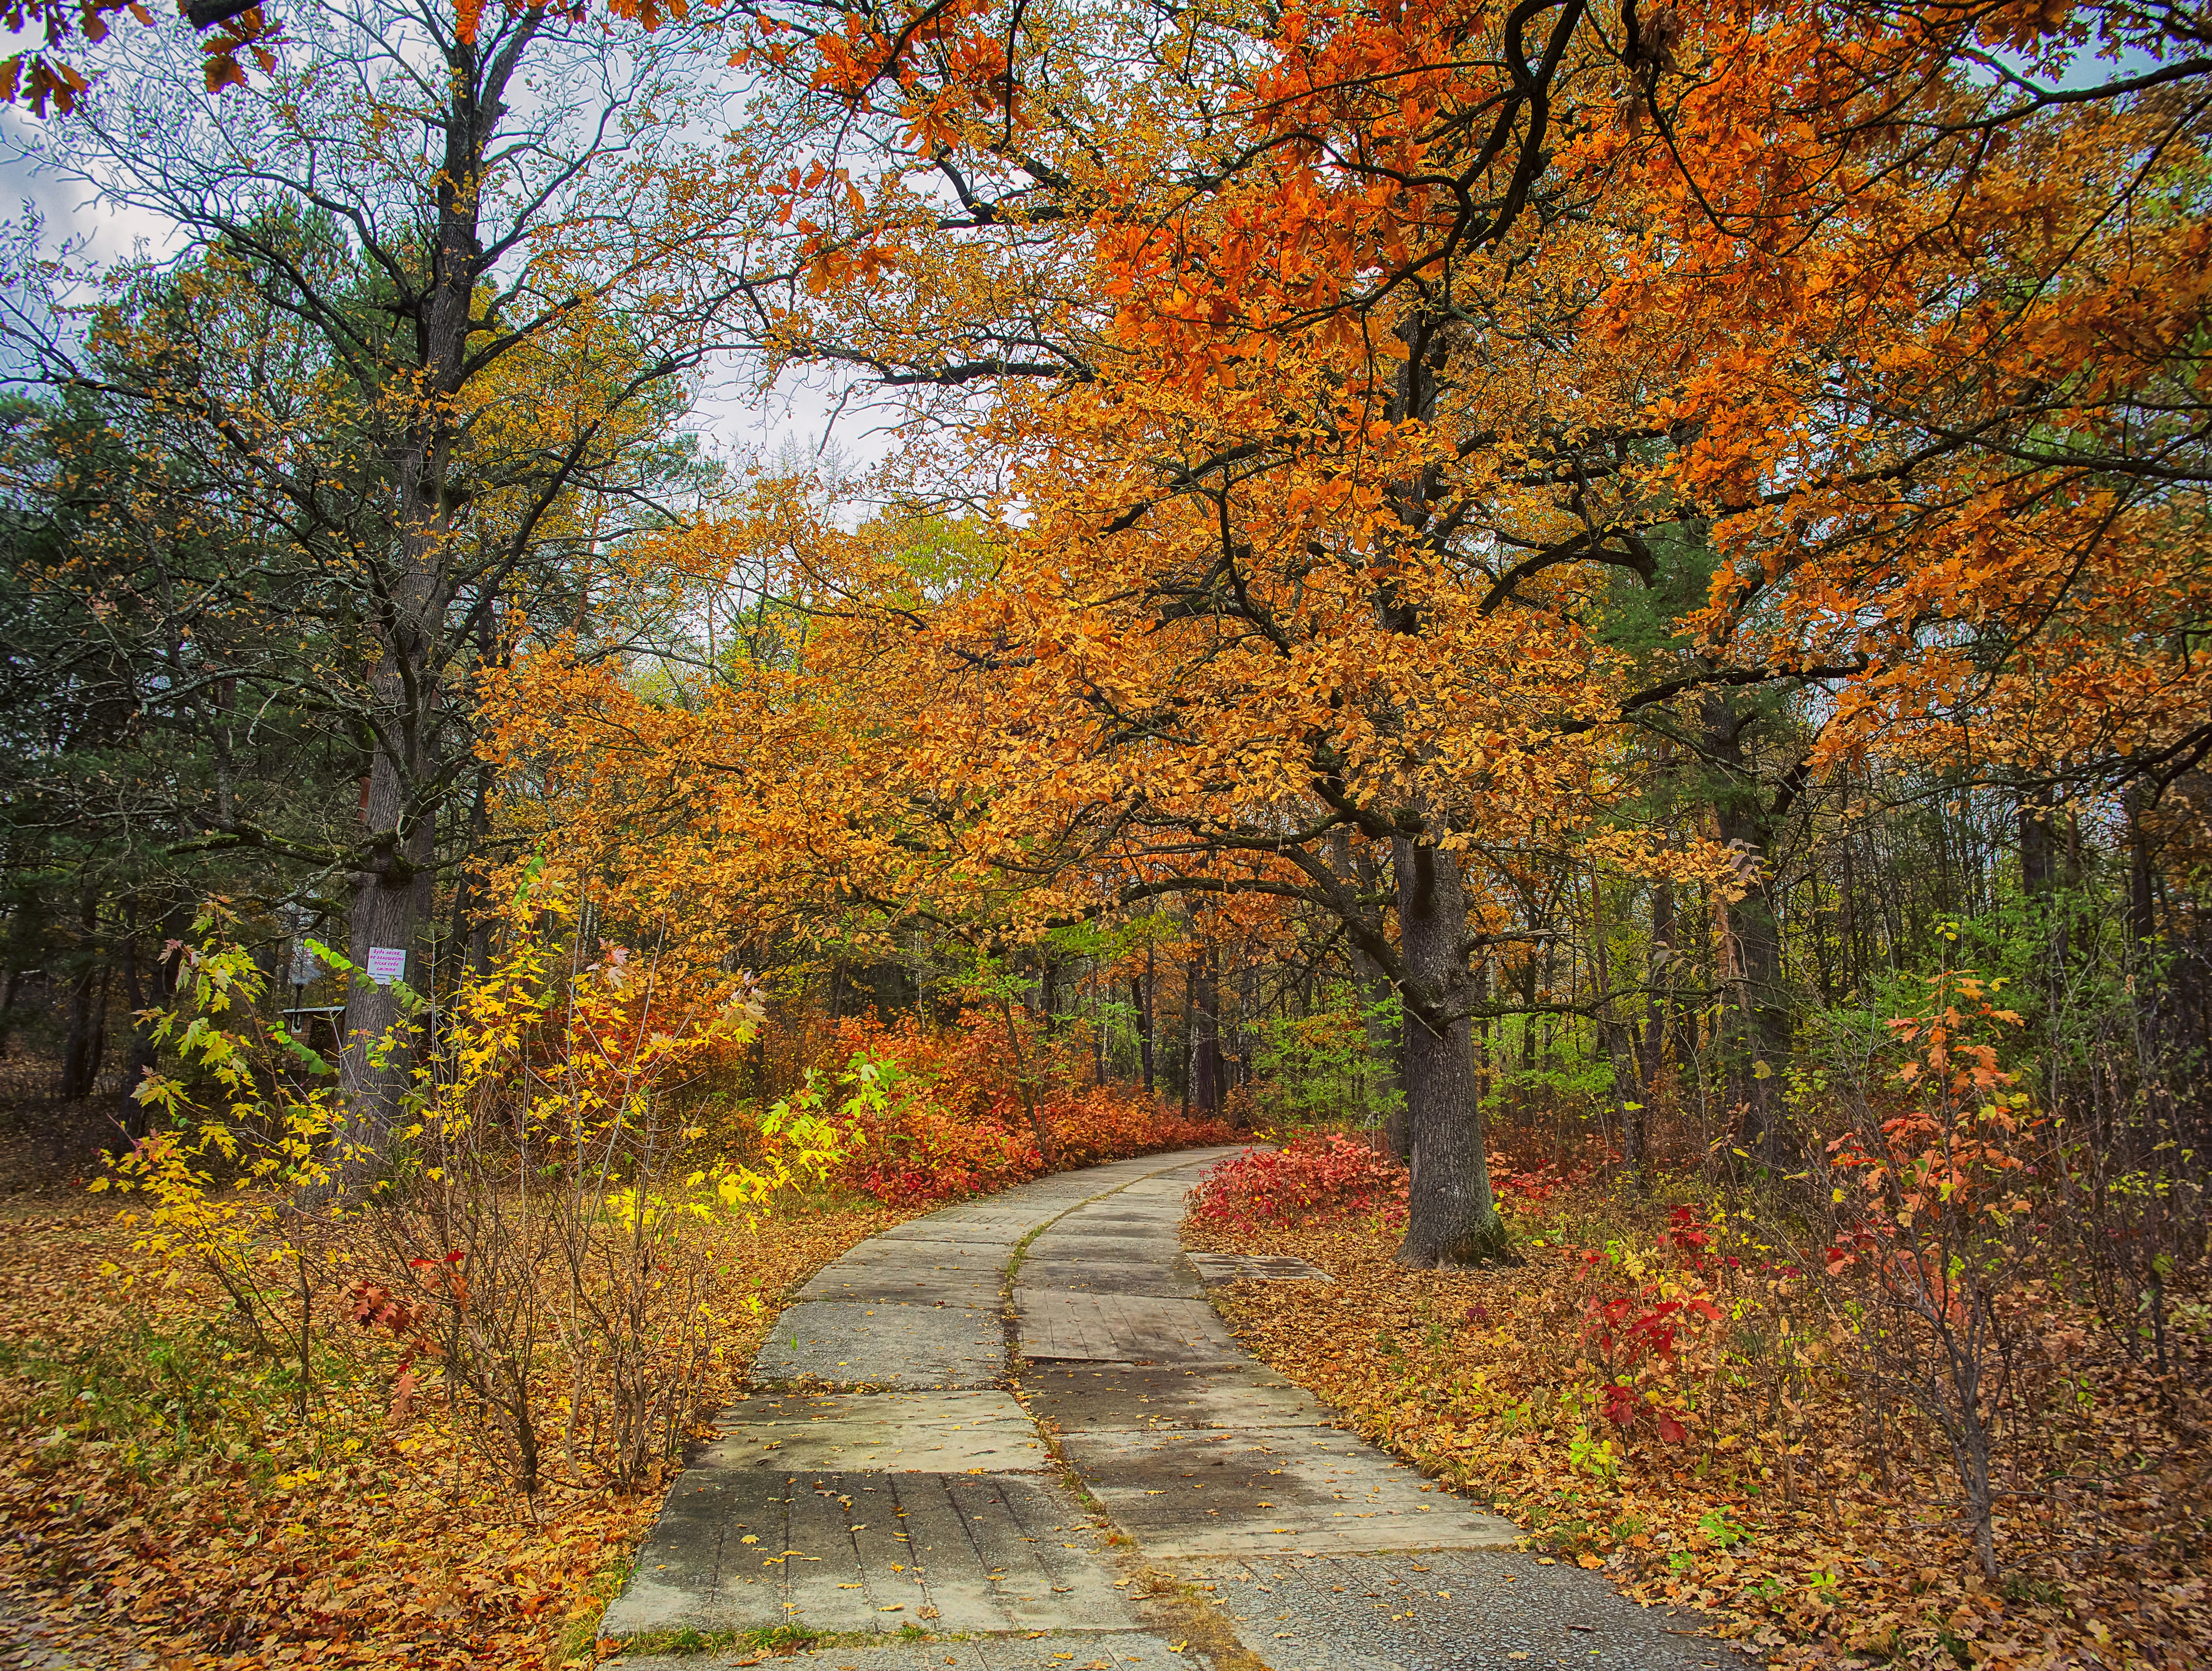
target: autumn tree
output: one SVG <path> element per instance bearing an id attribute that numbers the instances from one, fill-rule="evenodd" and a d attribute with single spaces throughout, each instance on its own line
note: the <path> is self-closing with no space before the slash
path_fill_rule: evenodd
<path id="1" fill-rule="evenodd" d="M 992 495 L 1015 459 L 1022 526 L 1000 617 L 978 623 L 968 655 L 1044 693 L 1051 726 L 1087 705 L 1091 747 L 1189 739 L 1206 763 L 1295 734 L 1316 706 L 1372 725 L 1413 690 L 1376 635 L 1449 641 L 1462 618 L 1501 624 L 1455 647 L 1504 689 L 1534 665 L 1573 670 L 1541 720 L 1498 730 L 1542 759 L 1572 759 L 1582 738 L 1644 733 L 1706 762 L 1717 839 L 1752 855 L 1733 922 L 1743 1100 L 1762 1149 L 1776 1133 L 1766 1086 L 1785 1036 L 1765 917 L 1774 819 L 1820 773 L 1966 720 L 2003 757 L 2031 733 L 1996 717 L 2069 664 L 2154 699 L 2072 705 L 2111 733 L 2069 751 L 2075 772 L 2191 763 L 2202 738 L 2172 697 L 2194 688 L 2197 574 L 2142 562 L 2191 500 L 2197 416 L 2185 398 L 2200 308 L 2190 166 L 2200 116 L 2178 93 L 2204 72 L 2183 24 L 2120 8 L 2054 16 L 1990 8 L 1790 8 L 1700 15 L 1530 3 L 1501 15 L 1454 6 L 1252 17 L 1208 9 L 1156 19 L 975 7 L 763 12 L 759 53 L 853 112 L 844 161 L 874 185 L 865 215 L 833 167 L 811 226 L 818 301 L 781 322 L 785 351 L 915 392 L 915 411 L 978 427 L 952 490 Z M 1364 580 L 1354 636 L 1389 700 L 1364 707 L 1328 667 L 1289 702 L 1251 686 L 1218 703 L 1237 720 L 1199 744 L 1193 671 L 1267 651 L 1304 678 L 1314 577 L 1334 561 Z M 1639 682 L 1588 644 L 1614 574 L 1671 598 L 1671 646 Z M 1467 831 L 1402 787 L 1358 810 L 1404 879 L 1458 860 Z M 1155 686 L 1127 675 L 1128 636 L 1193 633 L 1207 618 L 1223 637 Z M 1745 724 L 1797 693 L 1826 716 L 1788 761 L 1746 746 Z M 1487 720 L 1407 703 L 1440 724 L 1406 757 L 1440 765 Z M 2055 78 L 2091 42 L 2156 62 L 2063 90 Z M 1274 767 L 1264 793 L 1339 795 L 1327 757 Z M 1307 823 L 1285 815 L 1204 848 L 1287 853 Z M 2124 597 L 2159 623 L 2136 634 L 2107 610 Z M 1264 792 L 1231 772 L 1211 780 L 1250 808 Z"/>
<path id="2" fill-rule="evenodd" d="M 59 331 L 34 343 L 50 384 L 95 389 L 219 480 L 287 561 L 317 569 L 354 645 L 320 693 L 360 750 L 367 786 L 361 834 L 325 859 L 346 872 L 348 933 L 356 965 L 376 946 L 398 951 L 416 975 L 435 876 L 466 856 L 467 839 L 441 849 L 441 813 L 476 787 L 467 689 L 550 566 L 566 568 L 578 612 L 607 551 L 696 486 L 662 438 L 763 259 L 764 208 L 738 185 L 763 161 L 700 147 L 689 131 L 717 94 L 699 29 L 643 31 L 616 50 L 597 25 L 537 5 L 472 15 L 374 4 L 322 15 L 261 87 L 204 96 L 161 59 L 105 88 L 43 137 L 43 156 L 115 203 L 163 218 L 204 258 L 174 296 L 185 328 L 118 297 L 95 315 L 88 345 Z M 405 1063 L 370 1049 L 398 1014 L 387 985 L 356 979 L 348 993 L 346 1088 L 372 1130 L 388 1115 L 404 1083 Z M 225 331 L 252 319 L 266 319 L 299 375 L 265 381 L 255 343 Z M 268 848 L 266 835 L 234 818 L 210 837 Z"/>

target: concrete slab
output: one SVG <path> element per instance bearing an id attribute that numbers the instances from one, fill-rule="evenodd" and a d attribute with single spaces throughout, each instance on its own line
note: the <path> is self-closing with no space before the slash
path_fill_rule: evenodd
<path id="1" fill-rule="evenodd" d="M 1182 1241 L 1160 1232 L 1141 1237 L 1137 1231 L 1104 1231 L 1094 1237 L 1079 1211 L 1067 1215 L 1030 1245 L 1021 1261 L 1029 1265 L 1029 1260 L 1096 1260 L 1103 1264 L 1152 1264 L 1166 1267 L 1183 1256 Z"/>
<path id="2" fill-rule="evenodd" d="M 1183 1191 L 1153 1200 L 1136 1200 L 1127 1191 L 1107 1199 L 1115 1202 L 1130 1202 L 1133 1210 L 1119 1216 L 1102 1216 L 1098 1203 L 1079 1204 L 1060 1216 L 1042 1231 L 1039 1239 L 1079 1237 L 1126 1240 L 1131 1238 L 1180 1243 L 1179 1225 Z"/>
<path id="3" fill-rule="evenodd" d="M 792 1306 L 781 1315 L 754 1361 L 755 1376 L 764 1382 L 814 1378 L 830 1385 L 908 1389 L 988 1387 L 1005 1376 L 1005 1329 L 1002 1316 L 980 1306 L 966 1307 L 811 1301 Z"/>
<path id="4" fill-rule="evenodd" d="M 1502 1551 L 1444 1551 L 1431 1554 L 1251 1558 L 1170 1563 L 1179 1576 L 1221 1605 L 1243 1644 L 1277 1671 L 1475 1671 L 1475 1668 L 1541 1671 L 1570 1665 L 1624 1671 L 1740 1671 L 1747 1662 L 1729 1645 L 1698 1635 L 1699 1615 L 1638 1607 L 1594 1577 L 1566 1565 L 1540 1566 L 1528 1553 Z"/>
<path id="5" fill-rule="evenodd" d="M 1020 1283 L 1013 1291 L 1019 1352 L 1028 1359 L 1104 1361 L 1135 1364 L 1227 1364 L 1248 1361 L 1249 1356 L 1206 1302 L 1197 1299 L 1036 1288 Z"/>
<path id="6" fill-rule="evenodd" d="M 1088 1201 L 1081 1210 L 1085 1226 L 1117 1228 L 1136 1226 L 1156 1233 L 1160 1228 L 1159 1193 L 1143 1191 L 1140 1186 L 1133 1185 L 1111 1195 Z"/>
<path id="7" fill-rule="evenodd" d="M 1261 1428 L 1241 1425 L 1235 1431 L 1159 1428 L 1144 1431 L 1095 1429 L 1064 1436 L 1063 1451 L 1110 1518 L 1148 1553 L 1163 1558 L 1217 1553 L 1501 1547 L 1521 1536 L 1511 1523 L 1477 1510 L 1350 1434 L 1302 1425 Z"/>
<path id="8" fill-rule="evenodd" d="M 1030 1412 L 1063 1433 L 1178 1428 L 1226 1430 L 1253 1425 L 1285 1427 L 1304 1424 L 1326 1432 L 1334 1413 L 1309 1393 L 1255 1363 L 1198 1369 L 1065 1364 L 1032 1364 L 1020 1377 L 1021 1392 Z"/>
<path id="9" fill-rule="evenodd" d="M 1187 1256 L 1200 1281 L 1209 1286 L 1240 1280 L 1314 1280 L 1330 1283 L 1334 1280 L 1326 1271 L 1305 1260 L 1291 1256 L 1276 1256 L 1193 1252 Z"/>
<path id="10" fill-rule="evenodd" d="M 888 1243 L 961 1241 L 970 1245 L 1002 1245 L 1010 1249 L 1038 1224 L 1050 1220 L 1057 1210 L 1012 1212 L 989 1218 L 946 1221 L 934 1217 L 914 1220 L 881 1233 L 876 1241 Z"/>
<path id="11" fill-rule="evenodd" d="M 1056 1245 L 1045 1254 L 1032 1253 L 1019 1267 L 1018 1281 L 1025 1285 L 1041 1288 L 1186 1297 L 1197 1294 L 1200 1286 L 1196 1273 L 1179 1254 L 1166 1261 L 1099 1256 L 1094 1254 L 1064 1252 Z"/>
<path id="12" fill-rule="evenodd" d="M 605 1615 L 601 1632 L 617 1638 L 677 1631 L 738 1632 L 792 1624 L 822 1632 L 894 1632 L 908 1624 L 930 1632 L 1133 1628 L 1131 1602 L 1113 1583 L 1100 1555 L 1099 1535 L 1081 1506 L 1054 1480 L 1026 1475 L 826 1471 L 802 1473 L 706 1467 L 686 1471 L 639 1556 L 633 1579 Z"/>
<path id="13" fill-rule="evenodd" d="M 777 1658 L 773 1664 L 793 1671 L 1190 1671 L 1190 1662 L 1157 1636 L 1139 1632 L 1102 1632 L 910 1642 L 830 1648 Z M 659 1656 L 625 1656 L 602 1664 L 643 1671 L 720 1671 L 720 1668 L 759 1663 L 757 1650 L 738 1654 L 726 1652 Z"/>
<path id="14" fill-rule="evenodd" d="M 964 1243 L 915 1241 L 894 1243 L 871 1241 L 826 1266 L 793 1293 L 799 1299 L 914 1302 L 988 1306 L 996 1303 L 1001 1292 L 1010 1248 Z"/>
<path id="15" fill-rule="evenodd" d="M 888 1470 L 955 1474 L 1038 1470 L 1051 1467 L 1032 1419 L 1011 1394 L 995 1389 L 952 1392 L 759 1395 L 732 1405 L 718 1420 L 719 1437 L 694 1466 L 781 1470 Z"/>

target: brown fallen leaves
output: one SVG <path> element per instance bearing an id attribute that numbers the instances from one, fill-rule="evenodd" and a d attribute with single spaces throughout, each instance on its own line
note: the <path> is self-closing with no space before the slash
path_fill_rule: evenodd
<path id="1" fill-rule="evenodd" d="M 300 1419 L 285 1373 L 246 1354 L 207 1292 L 131 1250 L 131 1235 L 109 1212 L 46 1207 L 0 1226 L 0 1656 L 16 1648 L 61 1650 L 88 1664 L 175 1668 L 556 1666 L 593 1662 L 592 1627 L 625 1558 L 659 1508 L 657 1489 L 622 1496 L 590 1477 L 551 1482 L 533 1507 L 519 1501 L 466 1442 L 434 1387 L 398 1422 L 389 1416 L 393 1345 L 334 1323 L 322 1341 L 309 1420 Z M 732 1291 L 774 1294 L 903 1215 L 871 1206 L 799 1208 L 751 1234 L 714 1225 L 716 1270 Z M 776 1307 L 725 1325 L 717 1373 L 733 1388 Z"/>
<path id="2" fill-rule="evenodd" d="M 1331 1272 L 1334 1284 L 1244 1282 L 1217 1292 L 1231 1324 L 1266 1362 L 1346 1412 L 1364 1434 L 1529 1528 L 1536 1543 L 1609 1575 L 1639 1599 L 1710 1609 L 1716 1628 L 1781 1665 L 2193 1668 L 2212 1662 L 2212 1613 L 2206 1596 L 2205 1346 L 2182 1375 L 2161 1382 L 2068 1316 L 2047 1316 L 2035 1339 L 2063 1356 L 2047 1382 L 2071 1392 L 2045 1402 L 2018 1440 L 1999 1523 L 2005 1577 L 1985 1583 L 1955 1520 L 1958 1492 L 1942 1446 L 1904 1409 L 1876 1409 L 1818 1345 L 1778 1352 L 1777 1344 L 1807 1339 L 1811 1298 L 1789 1279 L 1741 1279 L 1729 1286 L 1723 1319 L 1681 1348 L 1653 1387 L 1653 1404 L 1680 1414 L 1678 1443 L 1662 1437 L 1672 1423 L 1607 1420 L 1604 1336 L 1588 1322 L 1607 1290 L 1593 1275 L 1638 1244 L 1634 1207 L 1592 1188 L 1569 1195 L 1546 1224 L 1519 1224 L 1523 1268 L 1499 1272 L 1408 1271 L 1392 1261 L 1398 1236 L 1370 1214 L 1291 1229 L 1188 1224 L 1186 1240 L 1204 1249 L 1299 1255 Z M 1645 1255 L 1666 1229 L 1656 1206 L 1640 1237 Z"/>

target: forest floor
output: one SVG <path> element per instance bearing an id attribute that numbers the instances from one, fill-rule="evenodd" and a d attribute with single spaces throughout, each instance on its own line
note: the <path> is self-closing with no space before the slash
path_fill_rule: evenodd
<path id="1" fill-rule="evenodd" d="M 1955 1516 L 1960 1493 L 1945 1455 L 1902 1410 L 1890 1409 L 1869 1445 L 1867 1400 L 1817 1349 L 1783 1358 L 1771 1349 L 1789 1331 L 1762 1327 L 1762 1308 L 1806 1308 L 1788 1276 L 1740 1283 L 1717 1311 L 1701 1369 L 1682 1313 L 1672 1411 L 1636 1395 L 1632 1409 L 1607 1407 L 1603 1343 L 1618 1344 L 1622 1269 L 1660 1265 L 1667 1208 L 1623 1203 L 1594 1185 L 1516 1222 L 1525 1265 L 1499 1271 L 1417 1271 L 1394 1263 L 1399 1230 L 1374 1212 L 1296 1229 L 1192 1218 L 1185 1239 L 1197 1249 L 1303 1257 L 1333 1275 L 1333 1283 L 1237 1283 L 1217 1300 L 1245 1343 L 1271 1367 L 1346 1412 L 1364 1435 L 1526 1528 L 1553 1559 L 1607 1572 L 1638 1599 L 1692 1605 L 1715 1613 L 1717 1630 L 1780 1666 L 2186 1668 L 2212 1663 L 2212 1618 L 2206 1591 L 2208 1352 L 2200 1337 L 2181 1372 L 2164 1377 L 2087 1338 L 2076 1318 L 2045 1318 L 2036 1342 L 2068 1347 L 2065 1408 L 2046 1404 L 2011 1457 L 1999 1520 L 2000 1577 L 1985 1579 Z"/>
<path id="2" fill-rule="evenodd" d="M 0 1207 L 0 1666 L 33 1671 L 175 1671 L 307 1666 L 554 1668 L 594 1663 L 593 1625 L 661 1500 L 657 1480 L 626 1494 L 600 1481 L 554 1482 L 526 1504 L 436 1395 L 393 1414 L 394 1347 L 334 1317 L 307 1415 L 277 1365 L 249 1347 L 208 1284 L 143 1248 L 118 1208 L 75 1187 L 88 1158 L 50 1111 L 0 1122 L 30 1146 Z M 802 1202 L 750 1234 L 725 1230 L 714 1255 L 719 1282 L 773 1298 L 851 1246 L 910 1215 L 865 1200 Z M 705 1406 L 718 1407 L 739 1382 L 776 1309 L 773 1303 L 725 1328 Z"/>

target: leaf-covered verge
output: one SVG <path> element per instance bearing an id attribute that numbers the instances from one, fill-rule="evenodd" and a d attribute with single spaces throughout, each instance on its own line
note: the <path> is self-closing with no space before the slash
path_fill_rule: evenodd
<path id="1" fill-rule="evenodd" d="M 0 1241 L 0 1652 L 36 1644 L 82 1665 L 243 1668 L 287 1665 L 531 1668 L 593 1663 L 595 1619 L 660 1504 L 659 1485 L 624 1495 L 582 1468 L 551 1467 L 533 1511 L 486 1459 L 427 1375 L 425 1392 L 393 1415 L 402 1343 L 337 1317 L 316 1332 L 309 1417 L 300 1417 L 297 1364 L 257 1351 L 210 1284 L 133 1249 L 134 1233 L 112 1212 L 21 1203 Z M 870 1202 L 813 1200 L 787 1205 L 754 1233 L 731 1218 L 687 1224 L 684 1237 L 703 1238 L 720 1297 L 708 1408 L 734 1389 L 776 1308 L 743 1306 L 742 1297 L 775 1295 L 906 1213 Z"/>
<path id="2" fill-rule="evenodd" d="M 2160 1378 L 2047 1291 L 2020 1297 L 2021 1370 L 2014 1375 L 1996 1530 L 2002 1576 L 1986 1580 L 1960 1522 L 1958 1483 L 1941 1437 L 1846 1368 L 1849 1295 L 1774 1256 L 1782 1237 L 1747 1212 L 1728 1216 L 1681 1188 L 1643 1197 L 1588 1179 L 1504 1194 L 1523 1265 L 1498 1271 L 1410 1270 L 1393 1261 L 1401 1239 L 1386 1206 L 1288 1215 L 1201 1210 L 1185 1226 L 1192 1247 L 1305 1257 L 1334 1282 L 1244 1282 L 1218 1291 L 1220 1306 L 1247 1344 L 1272 1366 L 1340 1408 L 1362 1433 L 1529 1529 L 1533 1546 L 1608 1575 L 1638 1598 L 1708 1609 L 1714 1628 L 1780 1665 L 2185 1668 L 2212 1662 L 2212 1613 L 2205 1607 L 2208 1343 L 2201 1331 L 2179 1342 L 2174 1372 Z"/>

